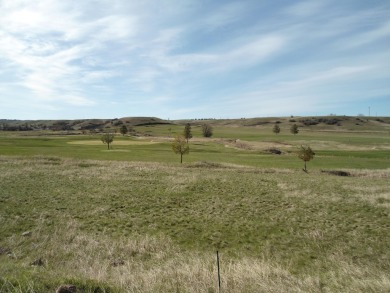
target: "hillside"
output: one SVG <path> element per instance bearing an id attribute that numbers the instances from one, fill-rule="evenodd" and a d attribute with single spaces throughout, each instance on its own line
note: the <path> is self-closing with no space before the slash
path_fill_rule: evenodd
<path id="1" fill-rule="evenodd" d="M 129 127 L 137 126 L 165 124 L 169 124 L 172 122 L 153 117 L 122 117 L 124 118 L 106 119 L 89 119 L 67 120 L 14 120 L 0 119 L 0 130 L 7 131 L 20 131 L 43 130 L 51 130 L 55 131 L 72 130 L 82 131 L 84 130 L 103 131 L 106 129 L 111 129 L 125 125 Z"/>
<path id="2" fill-rule="evenodd" d="M 199 125 L 203 123 L 208 123 L 215 126 L 240 127 L 272 127 L 273 124 L 278 124 L 282 127 L 289 127 L 293 124 L 297 124 L 300 127 L 308 130 L 323 131 L 330 130 L 334 131 L 338 130 L 351 131 L 390 131 L 390 117 L 372 117 L 332 116 L 309 116 L 305 117 L 277 117 L 255 118 L 229 119 L 204 119 L 182 120 L 165 120 L 154 117 L 128 117 L 109 119 L 89 119 L 67 120 L 14 120 L 0 119 L 0 131 L 28 131 L 41 130 L 64 131 L 94 131 L 99 132 L 117 130 L 122 124 L 128 127 L 171 124 L 174 125 L 183 125 L 186 123 L 190 123 L 194 125 Z"/>

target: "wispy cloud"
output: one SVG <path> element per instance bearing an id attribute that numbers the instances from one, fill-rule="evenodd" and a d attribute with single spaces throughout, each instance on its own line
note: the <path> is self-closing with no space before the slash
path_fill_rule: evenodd
<path id="1" fill-rule="evenodd" d="M 72 107 L 88 110 L 92 116 L 113 116 L 126 110 L 117 105 L 126 104 L 130 112 L 156 115 L 170 113 L 177 116 L 211 112 L 206 116 L 222 116 L 231 112 L 241 116 L 263 115 L 267 113 L 284 113 L 294 110 L 297 104 L 306 101 L 307 109 L 319 109 L 341 101 L 348 103 L 354 99 L 362 100 L 387 95 L 390 89 L 384 81 L 389 78 L 388 40 L 390 36 L 390 24 L 388 20 L 390 6 L 385 0 L 370 4 L 363 1 L 350 2 L 318 1 L 298 1 L 280 4 L 252 1 L 227 1 L 222 3 L 172 0 L 160 1 L 103 1 L 16 0 L 0 2 L 0 91 L 7 94 L 1 109 L 17 109 L 16 102 L 8 97 L 15 97 L 19 103 L 32 104 L 47 114 L 50 110 L 72 116 L 75 112 Z M 209 109 L 210 104 L 223 105 Z M 219 115 L 212 115 L 211 111 L 218 111 Z"/>
<path id="2" fill-rule="evenodd" d="M 289 81 L 281 83 L 281 86 L 290 88 L 293 87 L 302 89 L 311 86 L 320 85 L 326 83 L 335 83 L 333 82 L 342 83 L 345 79 L 349 80 L 353 77 L 355 77 L 364 73 L 367 74 L 368 71 L 372 70 L 372 67 L 368 66 L 346 66 L 340 67 L 332 68 L 328 70 L 320 72 L 311 72 L 311 76 L 296 80 L 292 81 Z"/>
<path id="3" fill-rule="evenodd" d="M 344 39 L 337 42 L 337 43 L 343 50 L 348 50 L 365 45 L 368 45 L 375 42 L 379 40 L 390 39 L 390 20 L 377 26 L 362 33 L 351 35 L 353 36 L 348 36 Z"/>
<path id="4" fill-rule="evenodd" d="M 85 96 L 82 83 L 93 84 L 103 79 L 117 74 L 104 69 L 97 69 L 90 65 L 88 69 L 84 68 L 80 61 L 96 54 L 106 41 L 125 41 L 134 33 L 134 19 L 123 16 L 110 15 L 106 17 L 93 19 L 84 19 L 76 9 L 70 5 L 65 5 L 55 1 L 36 1 L 32 2 L 16 1 L 11 5 L 6 6 L 7 10 L 1 16 L 0 26 L 8 29 L 0 31 L 0 51 L 4 61 L 15 69 L 19 78 L 19 85 L 30 90 L 35 98 L 49 102 L 59 101 L 73 105 L 84 106 L 94 105 L 93 101 Z"/>
<path id="5" fill-rule="evenodd" d="M 149 56 L 160 67 L 169 71 L 174 72 L 191 71 L 195 69 L 205 72 L 214 71 L 229 71 L 248 66 L 253 66 L 260 62 L 264 62 L 273 57 L 285 46 L 285 41 L 282 36 L 276 35 L 265 35 L 267 36 L 258 37 L 245 43 L 233 44 L 229 44 L 230 46 L 221 52 L 221 49 L 204 53 L 174 54 L 168 51 L 160 51 Z"/>
<path id="6" fill-rule="evenodd" d="M 204 17 L 200 18 L 199 25 L 205 30 L 210 30 L 210 31 L 236 23 L 240 21 L 249 7 L 243 2 L 233 2 L 222 6 L 217 7 L 216 9 Z"/>
<path id="7" fill-rule="evenodd" d="M 375 67 L 352 67 L 338 67 L 323 71 L 311 72 L 312 76 L 304 76 L 301 78 L 291 78 L 291 80 L 274 83 L 264 84 L 260 90 L 251 90 L 251 88 L 246 91 L 225 97 L 223 104 L 228 109 L 234 109 L 239 112 L 245 110 L 252 115 L 268 116 L 277 115 L 297 115 L 306 113 L 327 115 L 327 110 L 343 114 L 339 112 L 342 109 L 337 109 L 337 105 L 341 106 L 345 103 L 358 103 L 363 100 L 367 99 L 367 91 L 373 94 L 382 95 L 387 93 L 383 90 L 379 92 L 375 88 L 362 92 L 360 83 L 366 76 L 371 74 L 375 71 Z M 352 84 L 354 89 L 347 92 L 342 91 L 342 87 L 348 87 Z M 246 106 L 251 104 L 251 109 Z M 234 111 L 230 111 L 234 117 Z"/>
<path id="8" fill-rule="evenodd" d="M 324 9 L 324 8 L 329 2 L 330 1 L 325 1 L 319 0 L 315 1 L 305 0 L 306 1 L 296 2 L 292 4 L 286 8 L 284 10 L 285 13 L 291 16 L 302 18 L 303 17 L 312 16 L 321 13 L 323 13 Z"/>
<path id="9" fill-rule="evenodd" d="M 69 94 L 67 94 L 63 96 L 64 100 L 65 103 L 76 106 L 86 106 L 93 105 L 94 103 L 94 102 L 82 96 L 75 95 Z"/>

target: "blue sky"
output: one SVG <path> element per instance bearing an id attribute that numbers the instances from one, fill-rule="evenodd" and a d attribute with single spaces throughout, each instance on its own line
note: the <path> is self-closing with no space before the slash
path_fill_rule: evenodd
<path id="1" fill-rule="evenodd" d="M 244 0 L 237 1 L 173 0 L 91 0 L 75 1 L 53 0 L 0 0 L 0 118 L 13 119 L 52 119 L 115 118 L 131 116 L 151 116 L 167 119 L 206 118 L 231 118 L 272 116 L 350 115 L 367 114 L 390 117 L 390 0 L 371 1 L 361 0 L 258 1 Z"/>

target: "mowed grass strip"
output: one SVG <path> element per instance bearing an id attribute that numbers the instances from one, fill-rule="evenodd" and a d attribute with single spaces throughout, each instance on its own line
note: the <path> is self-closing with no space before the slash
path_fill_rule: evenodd
<path id="1" fill-rule="evenodd" d="M 342 144 L 333 140 L 335 134 L 329 134 L 326 141 L 322 137 L 300 135 L 295 138 L 291 134 L 287 140 L 282 136 L 269 136 L 259 137 L 259 141 L 235 140 L 231 138 L 215 138 L 211 139 L 197 138 L 190 139 L 190 153 L 184 156 L 184 162 L 212 161 L 219 163 L 226 163 L 267 168 L 282 168 L 301 169 L 302 164 L 295 154 L 301 144 L 309 144 L 316 153 L 316 157 L 309 164 L 309 169 L 354 168 L 369 169 L 387 169 L 390 165 L 390 157 L 387 148 L 390 143 L 390 139 L 375 137 L 364 139 L 370 141 L 372 145 Z M 88 136 L 24 137 L 3 134 L 0 140 L 0 153 L 4 155 L 22 155 L 29 156 L 46 155 L 82 159 L 155 162 L 172 163 L 176 164 L 180 161 L 178 156 L 173 153 L 171 147 L 171 138 L 154 137 L 138 139 L 128 137 L 116 136 L 110 151 L 99 139 L 99 135 Z M 283 151 L 283 155 L 274 155 L 267 152 L 271 148 L 277 148 Z"/>
<path id="2" fill-rule="evenodd" d="M 115 142 L 115 146 L 139 145 L 150 145 L 152 144 L 159 143 L 154 141 L 138 140 L 116 140 Z M 74 141 L 70 141 L 66 142 L 69 144 L 78 145 L 85 145 L 100 146 L 102 145 L 102 141 L 100 140 L 78 140 Z"/>
<path id="3" fill-rule="evenodd" d="M 181 270 L 164 275 L 169 279 L 176 274 L 178 283 L 172 281 L 169 286 L 192 292 L 201 292 L 188 289 L 197 282 L 188 281 L 187 286 L 183 278 L 184 263 L 188 260 L 187 271 L 195 273 L 198 268 L 202 273 L 197 277 L 203 291 L 212 290 L 213 254 L 219 249 L 228 265 L 230 279 L 225 281 L 226 292 L 252 292 L 256 289 L 248 283 L 259 284 L 254 274 L 243 283 L 244 271 L 265 264 L 281 280 L 273 284 L 288 289 L 290 280 L 297 290 L 314 291 L 321 287 L 336 291 L 354 288 L 356 292 L 384 291 L 389 289 L 389 279 L 386 273 L 390 270 L 389 235 L 390 225 L 388 185 L 390 170 L 367 171 L 349 170 L 353 177 L 338 177 L 315 171 L 308 174 L 287 169 L 241 167 L 214 163 L 189 163 L 182 166 L 154 163 L 78 160 L 44 156 L 30 158 L 1 156 L 0 161 L 0 247 L 9 250 L 12 257 L 0 255 L 6 265 L 0 267 L 4 282 L 13 286 L 24 279 L 43 284 L 56 282 L 62 278 L 76 278 L 80 275 L 97 283 L 102 281 L 115 288 L 124 288 L 129 292 L 136 292 L 137 288 L 147 289 L 147 276 L 168 267 L 178 266 Z M 145 267 L 138 275 L 140 280 L 136 281 L 128 277 L 119 277 L 109 263 L 118 258 L 124 261 L 127 269 Z M 131 240 L 145 242 L 145 254 L 140 246 L 134 249 L 134 254 L 125 249 Z M 41 270 L 31 269 L 30 263 L 40 257 L 44 259 L 45 266 Z M 161 278 L 152 289 L 165 288 Z M 32 231 L 32 237 L 20 236 L 26 231 Z M 72 263 L 76 262 L 75 271 L 71 272 Z M 22 272 L 15 279 L 14 271 Z M 271 287 L 272 277 L 268 276 L 268 283 Z M 50 276 L 49 280 L 42 278 L 45 274 Z M 155 243 L 149 248 L 148 241 Z M 110 281 L 113 275 L 115 282 Z"/>

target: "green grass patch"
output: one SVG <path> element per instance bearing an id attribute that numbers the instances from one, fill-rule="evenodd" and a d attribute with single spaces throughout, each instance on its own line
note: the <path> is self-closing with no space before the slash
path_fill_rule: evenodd
<path id="1" fill-rule="evenodd" d="M 78 160 L 53 157 L 16 158 L 2 156 L 0 166 L 0 245 L 4 252 L 0 257 L 1 288 L 14 292 L 31 287 L 36 292 L 50 292 L 63 281 L 71 282 L 87 292 L 100 288 L 105 292 L 132 292 L 138 288 L 151 292 L 188 288 L 184 281 L 186 269 L 176 273 L 173 267 L 180 267 L 185 263 L 191 263 L 193 275 L 198 269 L 206 274 L 198 276 L 204 290 L 214 285 L 205 272 L 213 272 L 213 254 L 217 249 L 222 253 L 225 262 L 239 262 L 243 268 L 244 259 L 251 259 L 252 267 L 264 260 L 268 269 L 283 268 L 287 278 L 310 279 L 309 285 L 295 285 L 294 289 L 313 291 L 320 275 L 324 287 L 333 292 L 353 287 L 359 291 L 387 289 L 384 274 L 390 270 L 389 238 L 390 220 L 388 194 L 389 170 L 365 171 L 349 170 L 351 177 L 339 177 L 315 171 L 308 174 L 287 169 L 264 169 L 234 166 L 212 162 L 199 162 L 174 166 L 169 164 Z M 225 280 L 226 292 L 251 292 L 255 288 L 239 285 L 232 280 L 246 276 L 242 271 L 229 271 L 232 284 Z M 163 273 L 152 289 L 142 281 L 160 267 L 170 271 L 169 276 Z M 377 285 L 355 283 L 358 277 L 350 273 L 371 271 L 373 275 L 366 275 L 367 281 Z M 122 275 L 125 268 L 128 274 L 135 269 L 139 270 L 137 280 Z M 32 261 L 42 257 L 44 266 L 31 266 Z M 172 280 L 167 287 L 163 287 L 167 279 Z M 202 259 L 202 269 L 195 263 Z M 112 263 L 121 260 L 119 268 Z M 32 235 L 21 236 L 28 230 Z M 331 275 L 337 270 L 340 276 Z"/>
<path id="2" fill-rule="evenodd" d="M 230 128 L 229 138 L 201 139 L 194 138 L 190 142 L 190 154 L 184 156 L 184 162 L 212 161 L 218 163 L 227 163 L 268 168 L 301 168 L 301 162 L 297 158 L 295 154 L 301 144 L 309 144 L 317 155 L 309 164 L 309 169 L 334 168 L 352 168 L 381 169 L 390 167 L 390 158 L 388 148 L 390 144 L 390 138 L 375 136 L 367 137 L 358 135 L 353 141 L 338 134 L 303 134 L 286 136 L 264 135 L 258 137 L 258 141 L 252 140 L 256 138 L 243 136 L 246 140 L 233 140 L 235 128 Z M 0 141 L 0 153 L 4 155 L 45 156 L 61 157 L 83 159 L 128 161 L 165 162 L 179 163 L 179 157 L 172 152 L 170 140 L 154 138 L 138 139 L 127 137 L 117 136 L 112 145 L 112 149 L 108 150 L 104 144 L 99 141 L 100 136 L 80 136 L 38 137 L 7 135 L 3 134 Z M 265 152 L 269 147 L 275 147 L 283 150 L 283 155 L 278 156 Z M 247 132 L 253 134 L 254 128 L 243 129 Z M 150 126 L 160 128 L 169 126 Z"/>

